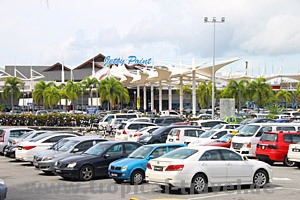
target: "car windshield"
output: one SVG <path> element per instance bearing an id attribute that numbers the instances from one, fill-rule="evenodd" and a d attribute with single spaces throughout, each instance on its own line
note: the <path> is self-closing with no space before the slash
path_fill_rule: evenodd
<path id="1" fill-rule="evenodd" d="M 158 135 L 165 131 L 167 128 L 168 127 L 162 127 L 160 128 L 159 128 L 151 133 L 154 135 Z"/>
<path id="2" fill-rule="evenodd" d="M 68 139 L 62 139 L 60 140 L 53 145 L 50 149 L 58 151 L 63 145 L 69 141 Z"/>
<path id="3" fill-rule="evenodd" d="M 49 134 L 43 134 L 33 139 L 29 140 L 31 142 L 36 142 L 49 136 L 51 135 Z"/>
<path id="4" fill-rule="evenodd" d="M 73 148 L 79 141 L 75 140 L 69 140 L 64 143 L 60 145 L 62 146 L 58 146 L 58 151 L 65 152 L 66 152 Z"/>
<path id="5" fill-rule="evenodd" d="M 33 131 L 31 131 L 26 133 L 25 133 L 18 138 L 23 139 L 24 139 L 31 135 L 32 133 L 33 135 Z"/>
<path id="6" fill-rule="evenodd" d="M 217 124 L 219 125 L 215 125 L 212 129 L 220 129 L 224 126 L 221 124 Z"/>
<path id="7" fill-rule="evenodd" d="M 164 122 L 162 121 L 164 120 L 159 118 L 154 120 L 156 121 L 154 123 L 156 124 Z"/>
<path id="8" fill-rule="evenodd" d="M 185 159 L 189 157 L 197 152 L 198 152 L 198 150 L 185 148 L 180 148 L 175 150 L 174 150 L 168 153 L 161 157 L 162 158 L 181 159 Z"/>
<path id="9" fill-rule="evenodd" d="M 149 146 L 142 146 L 140 147 L 134 151 L 129 155 L 129 158 L 133 158 L 142 159 L 146 158 L 154 148 L 155 147 Z"/>
<path id="10" fill-rule="evenodd" d="M 264 141 L 277 142 L 278 140 L 278 135 L 276 134 L 266 134 L 264 133 L 261 138 L 260 141 Z"/>
<path id="11" fill-rule="evenodd" d="M 214 130 L 209 130 L 211 131 L 207 131 L 200 135 L 200 138 L 208 138 L 213 135 L 216 131 Z"/>
<path id="12" fill-rule="evenodd" d="M 227 134 L 223 136 L 216 141 L 219 142 L 227 143 L 231 140 L 234 135 L 232 134 Z"/>
<path id="13" fill-rule="evenodd" d="M 111 146 L 111 144 L 107 144 L 99 143 L 95 145 L 90 148 L 86 151 L 83 153 L 86 154 L 97 156 L 101 155 L 105 150 Z"/>
<path id="14" fill-rule="evenodd" d="M 255 125 L 247 125 L 245 126 L 239 130 L 239 134 L 238 132 L 237 136 L 244 137 L 250 137 L 254 135 L 257 131 L 259 128 L 259 126 Z"/>

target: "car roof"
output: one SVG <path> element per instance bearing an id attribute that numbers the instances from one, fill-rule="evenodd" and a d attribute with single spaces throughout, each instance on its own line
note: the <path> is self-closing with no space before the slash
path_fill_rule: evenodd
<path id="1" fill-rule="evenodd" d="M 185 144 L 181 144 L 177 143 L 179 144 L 173 143 L 162 143 L 158 144 L 154 144 L 142 145 L 144 146 L 157 147 L 172 146 L 187 146 Z"/>
<path id="2" fill-rule="evenodd" d="M 67 138 L 64 139 L 72 140 L 81 141 L 90 140 L 97 139 L 102 140 L 106 140 L 107 142 L 107 139 L 99 137 L 100 136 L 81 136 L 77 137 L 73 137 Z"/>
<path id="3" fill-rule="evenodd" d="M 224 147 L 212 146 L 190 146 L 186 147 L 182 147 L 185 148 L 189 149 L 204 150 L 202 151 L 217 149 L 224 149 L 231 150 L 229 149 Z"/>

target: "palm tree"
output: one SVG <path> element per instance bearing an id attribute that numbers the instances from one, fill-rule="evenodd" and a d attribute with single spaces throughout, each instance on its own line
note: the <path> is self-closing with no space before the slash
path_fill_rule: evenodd
<path id="1" fill-rule="evenodd" d="M 81 92 L 81 90 L 80 83 L 77 83 L 73 81 L 69 80 L 68 80 L 66 85 L 65 92 L 67 97 L 72 101 L 73 105 L 73 111 L 75 114 L 75 103 L 77 99 L 78 99 Z"/>
<path id="2" fill-rule="evenodd" d="M 120 82 L 113 78 L 108 78 L 101 80 L 99 85 L 98 90 L 102 104 L 106 99 L 110 104 L 111 109 L 114 107 L 117 100 L 121 101 L 120 94 L 124 94 L 124 88 L 122 84 Z M 108 109 L 109 110 L 110 110 L 109 106 Z"/>
<path id="3" fill-rule="evenodd" d="M 231 79 L 233 80 L 230 80 L 225 90 L 224 90 L 228 95 L 228 97 L 233 98 L 235 99 L 237 107 L 237 111 L 239 112 L 241 103 L 241 99 L 245 99 L 247 95 L 247 86 L 249 83 L 248 81 L 244 79 L 239 82 L 236 82 L 238 81 Z"/>
<path id="4" fill-rule="evenodd" d="M 97 89 L 99 85 L 99 82 L 97 78 L 93 78 L 87 77 L 82 81 L 82 83 L 84 86 L 84 90 L 88 90 L 88 91 L 90 95 L 91 102 L 91 106 L 93 106 L 93 89 Z"/>
<path id="5" fill-rule="evenodd" d="M 21 93 L 19 88 L 22 86 L 23 82 L 19 78 L 15 77 L 7 77 L 5 80 L 2 96 L 5 99 L 9 99 L 10 97 L 12 112 L 14 109 L 14 99 L 15 97 L 18 98 L 21 96 Z"/>
<path id="6" fill-rule="evenodd" d="M 255 100 L 258 106 L 258 111 L 260 107 L 263 106 L 263 103 L 267 103 L 271 100 L 273 99 L 274 94 L 273 94 L 271 86 L 267 83 L 266 84 L 266 79 L 261 77 L 262 78 L 257 78 L 256 81 L 254 80 L 249 83 L 249 86 L 247 91 L 249 95 L 250 100 Z"/>
<path id="7" fill-rule="evenodd" d="M 61 99 L 60 90 L 56 87 L 49 87 L 45 89 L 44 94 L 45 107 L 50 107 L 50 109 L 53 109 L 53 105 L 58 105 L 58 104 Z"/>
<path id="8" fill-rule="evenodd" d="M 290 103 L 291 103 L 292 99 L 292 95 L 288 90 L 284 90 L 280 89 L 277 93 L 276 96 L 279 100 L 280 99 L 286 103 L 286 107 L 287 107 L 287 104 Z"/>
<path id="9" fill-rule="evenodd" d="M 40 103 L 42 103 L 44 107 L 45 105 L 45 96 L 44 92 L 47 88 L 52 87 L 55 85 L 54 82 L 51 82 L 47 83 L 43 80 L 41 81 L 36 84 L 35 83 L 33 94 L 33 99 L 35 103 L 39 106 L 40 106 Z"/>
<path id="10" fill-rule="evenodd" d="M 211 101 L 210 101 L 212 94 L 212 85 L 211 81 L 208 83 L 204 82 L 200 82 L 200 83 L 196 89 L 196 95 L 199 100 L 200 106 L 202 109 L 206 107 L 208 110 L 209 105 Z"/>

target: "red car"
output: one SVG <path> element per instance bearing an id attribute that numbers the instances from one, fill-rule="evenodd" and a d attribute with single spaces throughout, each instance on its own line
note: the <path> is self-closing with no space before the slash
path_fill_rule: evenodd
<path id="1" fill-rule="evenodd" d="M 290 143 L 291 144 L 298 143 L 300 140 L 300 132 L 278 131 L 274 131 L 276 132 L 264 132 L 260 140 L 257 145 L 256 152 L 256 157 L 257 159 L 268 163 L 271 165 L 275 162 L 282 162 L 287 166 L 294 166 L 295 164 L 296 163 L 290 161 L 287 159 L 287 155 Z"/>
<path id="2" fill-rule="evenodd" d="M 227 134 L 218 139 L 217 141 L 203 145 L 204 146 L 217 146 L 221 147 L 230 148 L 232 137 L 235 135 L 230 133 L 228 134 Z"/>

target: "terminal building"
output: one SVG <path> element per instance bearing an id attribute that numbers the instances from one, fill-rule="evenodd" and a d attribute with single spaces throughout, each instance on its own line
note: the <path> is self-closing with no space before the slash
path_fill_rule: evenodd
<path id="1" fill-rule="evenodd" d="M 186 109 L 190 109 L 195 113 L 198 108 L 198 104 L 196 100 L 196 87 L 200 81 L 210 81 L 212 78 L 212 70 L 217 71 L 223 67 L 240 59 L 238 58 L 218 62 L 213 66 L 209 64 L 196 65 L 194 60 L 192 66 L 185 66 L 165 64 L 161 64 L 158 66 L 148 66 L 141 64 L 134 64 L 130 65 L 126 64 L 120 65 L 109 64 L 105 65 L 105 55 L 99 54 L 75 67 L 69 67 L 60 62 L 47 66 L 17 66 L 9 65 L 4 67 L 4 70 L 0 70 L 0 91 L 3 91 L 4 81 L 6 77 L 14 76 L 19 78 L 24 82 L 24 86 L 20 90 L 22 94 L 21 99 L 14 99 L 14 105 L 19 106 L 25 110 L 29 110 L 34 109 L 34 105 L 32 97 L 33 88 L 36 83 L 42 80 L 46 82 L 52 81 L 58 85 L 67 81 L 72 80 L 76 82 L 80 82 L 86 77 L 94 77 L 100 80 L 107 77 L 113 77 L 121 81 L 129 91 L 130 99 L 128 106 L 134 109 L 138 105 L 142 106 L 139 109 L 146 111 L 178 110 L 181 112 Z M 85 93 L 78 101 L 78 105 L 76 109 L 83 110 L 91 106 L 96 106 L 100 109 L 99 98 L 90 98 L 89 94 Z M 233 78 L 238 80 L 242 78 L 251 79 L 256 79 L 253 77 L 243 76 L 227 78 L 220 76 L 216 73 L 216 86 L 220 88 L 224 87 L 229 79 Z M 192 95 L 183 95 L 183 85 L 190 84 L 192 88 Z M 0 95 L 1 104 L 10 107 L 10 101 L 2 99 Z M 288 77 L 299 81 L 300 77 Z M 73 106 L 72 102 L 68 102 L 69 108 Z M 288 87 L 293 86 L 294 88 L 295 83 L 290 83 Z M 275 89 L 279 89 L 281 86 L 276 85 Z M 273 77 L 266 77 L 268 81 Z M 65 105 L 63 102 L 61 105 Z"/>

